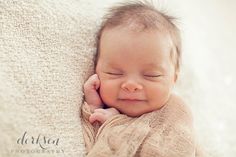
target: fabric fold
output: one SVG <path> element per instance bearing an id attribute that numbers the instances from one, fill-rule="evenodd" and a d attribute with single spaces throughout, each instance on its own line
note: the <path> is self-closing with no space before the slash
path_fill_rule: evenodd
<path id="1" fill-rule="evenodd" d="M 179 97 L 172 95 L 165 106 L 159 110 L 144 114 L 139 117 L 134 118 L 121 114 L 114 116 L 106 121 L 105 123 L 98 128 L 94 127 L 90 124 L 86 124 L 86 116 L 88 119 L 88 113 L 91 114 L 88 110 L 89 105 L 85 103 L 82 110 L 84 117 L 84 131 L 87 154 L 87 157 L 140 157 L 178 157 L 193 157 L 201 153 L 196 153 L 196 150 L 200 151 L 197 147 L 195 141 L 191 113 L 189 109 Z"/>

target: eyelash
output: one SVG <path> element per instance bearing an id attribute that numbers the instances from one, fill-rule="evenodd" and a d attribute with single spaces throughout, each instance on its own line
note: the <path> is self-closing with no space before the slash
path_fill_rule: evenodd
<path id="1" fill-rule="evenodd" d="M 118 76 L 123 74 L 118 73 L 106 72 L 105 71 L 106 74 L 113 75 L 117 75 Z"/>
<path id="2" fill-rule="evenodd" d="M 160 77 L 162 75 L 143 75 L 146 77 L 152 77 L 152 78 L 156 77 Z"/>
<path id="3" fill-rule="evenodd" d="M 162 76 L 160 75 L 143 75 L 146 77 L 156 78 Z M 124 74 L 116 73 L 106 72 L 106 74 L 119 76 Z"/>

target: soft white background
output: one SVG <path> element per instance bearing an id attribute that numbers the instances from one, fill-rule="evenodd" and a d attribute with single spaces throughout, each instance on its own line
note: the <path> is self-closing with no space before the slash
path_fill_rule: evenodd
<path id="1" fill-rule="evenodd" d="M 161 0 L 157 1 L 153 0 L 155 4 L 166 11 L 170 14 L 179 17 L 178 24 L 182 30 L 183 44 L 183 63 L 181 75 L 176 89 L 179 94 L 182 95 L 192 109 L 194 115 L 196 131 L 199 138 L 199 140 L 212 157 L 232 157 L 236 156 L 236 99 L 236 88 L 235 84 L 236 78 L 236 54 L 235 50 L 236 44 L 236 0 Z M 93 1 L 98 7 L 98 9 L 103 9 L 115 2 L 120 1 L 121 0 L 105 0 L 101 1 Z"/>

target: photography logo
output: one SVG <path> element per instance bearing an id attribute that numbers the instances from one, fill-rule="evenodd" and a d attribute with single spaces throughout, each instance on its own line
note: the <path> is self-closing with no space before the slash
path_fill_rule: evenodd
<path id="1" fill-rule="evenodd" d="M 13 149 L 12 148 L 11 153 L 23 153 L 27 154 L 32 153 L 47 153 L 51 154 L 56 153 L 64 153 L 64 150 L 58 148 L 60 141 L 60 139 L 58 138 L 46 136 L 39 134 L 35 136 L 30 135 L 26 130 L 20 137 L 16 139 L 16 144 L 21 146 L 23 148 L 19 149 Z M 29 148 L 30 146 L 30 150 Z"/>

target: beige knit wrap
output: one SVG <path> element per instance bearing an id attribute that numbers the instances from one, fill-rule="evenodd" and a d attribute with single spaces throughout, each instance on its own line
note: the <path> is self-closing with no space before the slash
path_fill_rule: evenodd
<path id="1" fill-rule="evenodd" d="M 192 116 L 189 109 L 179 97 L 172 95 L 165 106 L 162 109 L 148 113 L 136 118 L 132 118 L 122 114 L 113 117 L 109 119 L 101 126 L 93 126 L 88 122 L 88 118 L 91 113 L 87 104 L 85 103 L 82 109 L 83 121 L 83 128 L 87 154 L 88 157 L 112 157 L 110 156 L 129 157 L 137 156 L 146 157 L 184 157 L 205 156 L 201 153 L 200 155 L 195 142 L 192 121 Z"/>

